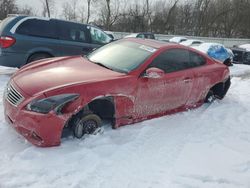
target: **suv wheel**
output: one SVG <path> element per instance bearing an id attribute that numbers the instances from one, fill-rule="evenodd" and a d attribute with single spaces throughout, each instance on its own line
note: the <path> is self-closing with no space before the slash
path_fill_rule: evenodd
<path id="1" fill-rule="evenodd" d="M 46 53 L 38 53 L 31 55 L 28 59 L 27 63 L 28 63 L 42 59 L 48 58 L 52 57 L 52 56 Z"/>

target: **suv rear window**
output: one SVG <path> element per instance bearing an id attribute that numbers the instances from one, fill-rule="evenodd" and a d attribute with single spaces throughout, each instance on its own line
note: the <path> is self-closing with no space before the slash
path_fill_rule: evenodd
<path id="1" fill-rule="evenodd" d="M 32 36 L 42 37 L 49 38 L 58 38 L 56 31 L 56 29 L 55 22 L 54 22 L 50 20 L 49 20 L 30 19 L 25 21 L 17 28 L 16 32 L 19 34 L 27 35 Z"/>

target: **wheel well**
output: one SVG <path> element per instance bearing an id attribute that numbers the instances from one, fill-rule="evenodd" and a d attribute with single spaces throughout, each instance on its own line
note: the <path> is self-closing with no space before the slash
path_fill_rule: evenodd
<path id="1" fill-rule="evenodd" d="M 230 83 L 230 78 L 229 78 L 224 82 L 222 82 L 218 83 L 211 88 L 210 91 L 212 91 L 214 96 L 219 99 L 223 99 L 227 92 L 230 86 L 231 82 Z"/>
<path id="2" fill-rule="evenodd" d="M 76 114 L 71 117 L 66 124 L 64 128 L 68 128 L 72 127 L 75 122 L 79 120 L 84 114 L 93 113 L 97 115 L 103 120 L 107 120 L 111 122 L 112 126 L 113 129 L 115 125 L 115 110 L 113 97 L 106 97 L 104 98 L 97 99 L 92 101 L 84 107 Z"/>
<path id="3" fill-rule="evenodd" d="M 33 55 L 40 54 L 45 54 L 49 56 L 50 57 L 54 57 L 51 53 L 43 51 L 37 51 L 39 52 L 35 52 L 29 55 L 27 59 L 26 63 L 28 63 L 30 59 Z"/>
<path id="4" fill-rule="evenodd" d="M 89 111 L 93 112 L 93 113 L 98 115 L 101 119 L 108 119 L 113 121 L 115 116 L 115 112 L 114 101 L 112 97 L 109 97 L 105 98 L 97 99 L 89 103 L 88 106 Z"/>

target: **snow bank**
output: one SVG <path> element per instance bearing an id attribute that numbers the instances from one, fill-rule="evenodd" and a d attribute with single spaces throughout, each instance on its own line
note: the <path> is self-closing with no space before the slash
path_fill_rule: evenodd
<path id="1" fill-rule="evenodd" d="M 0 75 L 4 75 L 2 74 L 8 75 L 12 74 L 18 70 L 18 68 L 14 68 L 2 66 L 0 66 Z"/>
<path id="2" fill-rule="evenodd" d="M 233 77 L 237 77 L 247 75 L 249 74 L 250 77 L 250 65 L 238 64 L 234 64 L 233 66 L 229 67 L 231 76 Z"/>

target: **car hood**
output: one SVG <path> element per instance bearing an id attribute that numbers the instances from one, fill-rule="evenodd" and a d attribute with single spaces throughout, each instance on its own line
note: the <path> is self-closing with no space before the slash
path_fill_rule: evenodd
<path id="1" fill-rule="evenodd" d="M 113 71 L 100 66 L 89 61 L 85 58 L 81 56 L 74 57 L 68 57 L 52 58 L 35 62 L 22 68 L 13 76 L 13 80 L 18 87 L 25 93 L 30 96 L 34 95 L 38 93 L 44 92 L 69 85 L 80 83 L 86 83 L 118 78 L 126 75 L 126 74 Z"/>

